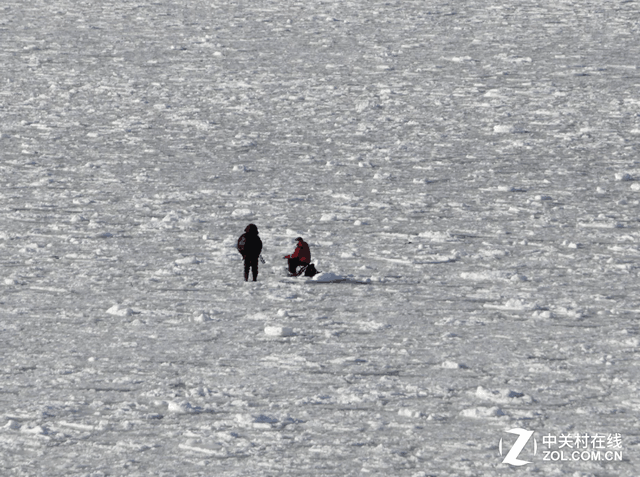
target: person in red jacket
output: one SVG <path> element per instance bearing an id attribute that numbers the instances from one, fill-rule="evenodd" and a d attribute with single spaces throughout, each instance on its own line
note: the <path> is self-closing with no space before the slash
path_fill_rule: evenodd
<path id="1" fill-rule="evenodd" d="M 298 266 L 303 265 L 303 266 L 311 264 L 311 257 L 310 250 L 308 244 L 304 241 L 302 237 L 296 237 L 297 244 L 296 248 L 293 253 L 293 254 L 283 257 L 288 260 L 288 270 L 291 275 L 296 275 L 296 270 Z"/>

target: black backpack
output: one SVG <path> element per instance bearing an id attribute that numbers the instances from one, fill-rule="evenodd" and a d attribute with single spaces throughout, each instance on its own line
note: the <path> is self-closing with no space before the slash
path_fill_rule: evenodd
<path id="1" fill-rule="evenodd" d="M 308 277 L 312 277 L 318 273 L 318 272 L 316 269 L 314 264 L 309 264 L 306 268 L 304 272 L 304 276 Z"/>

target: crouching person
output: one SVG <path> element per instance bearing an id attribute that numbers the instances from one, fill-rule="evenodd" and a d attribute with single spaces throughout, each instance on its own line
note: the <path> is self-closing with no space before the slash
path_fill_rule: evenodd
<path id="1" fill-rule="evenodd" d="M 297 270 L 296 270 L 298 266 L 308 266 L 311 262 L 311 256 L 309 246 L 300 236 L 295 239 L 297 242 L 297 246 L 293 253 L 284 257 L 286 259 L 288 259 L 288 269 L 289 273 L 293 276 L 297 275 Z"/>
<path id="2" fill-rule="evenodd" d="M 242 256 L 244 263 L 244 280 L 248 282 L 249 272 L 251 268 L 253 281 L 257 281 L 258 271 L 258 263 L 262 248 L 262 242 L 258 234 L 257 226 L 253 224 L 249 224 L 245 229 L 245 233 L 240 236 L 237 243 L 237 247 L 239 252 Z"/>

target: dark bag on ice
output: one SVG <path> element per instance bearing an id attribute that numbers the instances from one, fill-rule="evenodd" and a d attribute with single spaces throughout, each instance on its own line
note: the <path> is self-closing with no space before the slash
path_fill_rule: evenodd
<path id="1" fill-rule="evenodd" d="M 315 264 L 309 264 L 306 268 L 304 272 L 304 276 L 308 277 L 312 277 L 318 273 L 314 265 Z"/>

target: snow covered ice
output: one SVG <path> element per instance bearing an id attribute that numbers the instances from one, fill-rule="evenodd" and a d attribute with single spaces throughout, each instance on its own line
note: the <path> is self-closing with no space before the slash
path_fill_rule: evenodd
<path id="1" fill-rule="evenodd" d="M 640 126 L 638 4 L 633 1 L 446 2 L 442 1 L 135 1 L 5 0 L 0 6 L 0 326 L 2 341 L 0 360 L 0 474 L 20 476 L 181 475 L 197 476 L 296 475 L 492 476 L 516 474 L 630 477 L 639 475 L 639 390 Z M 248 223 L 256 223 L 265 247 L 258 282 L 244 283 L 236 241 Z M 284 255 L 292 252 L 297 235 L 308 241 L 319 274 L 313 278 L 286 279 Z M 538 454 L 529 441 L 518 457 L 531 463 L 518 468 L 503 460 L 517 438 L 507 430 L 533 430 Z M 591 458 L 545 459 L 544 451 L 568 450 L 570 444 Z M 598 443 L 621 459 L 591 459 Z M 591 436 L 585 443 L 576 438 L 559 450 L 561 436 Z"/>

